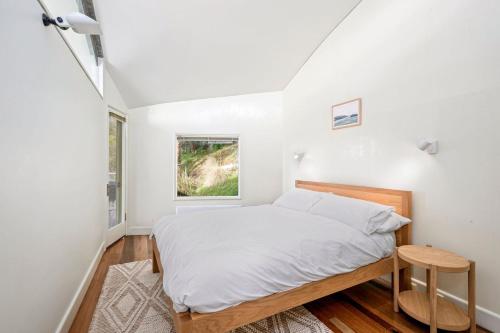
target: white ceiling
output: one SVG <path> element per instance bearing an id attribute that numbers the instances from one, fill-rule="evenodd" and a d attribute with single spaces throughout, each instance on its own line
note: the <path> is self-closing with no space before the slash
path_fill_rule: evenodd
<path id="1" fill-rule="evenodd" d="M 102 38 L 107 67 L 130 108 L 166 102 L 281 90 L 285 87 L 316 48 L 360 0 L 148 0 L 95 0 L 96 12 L 104 34 Z"/>

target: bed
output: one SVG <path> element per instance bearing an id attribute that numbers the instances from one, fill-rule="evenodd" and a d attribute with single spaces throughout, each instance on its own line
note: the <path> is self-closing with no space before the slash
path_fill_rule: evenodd
<path id="1" fill-rule="evenodd" d="M 195 216 L 166 220 L 155 226 L 153 241 L 153 272 L 160 272 L 163 276 L 168 307 L 178 333 L 222 333 L 342 290 L 393 272 L 392 249 L 396 246 L 410 244 L 411 234 L 411 224 L 405 225 L 393 234 L 368 236 L 354 229 L 334 223 L 321 217 L 315 217 L 269 205 L 230 209 L 206 213 L 198 219 L 211 220 L 209 224 L 198 221 Z M 411 192 L 403 191 L 305 181 L 296 181 L 296 188 L 331 193 L 345 197 L 366 200 L 393 207 L 399 215 L 411 217 Z M 400 286 L 402 290 L 410 288 L 410 268 L 404 262 L 400 262 Z M 271 221 L 274 229 L 268 229 Z M 236 219 L 239 223 L 230 223 Z"/>

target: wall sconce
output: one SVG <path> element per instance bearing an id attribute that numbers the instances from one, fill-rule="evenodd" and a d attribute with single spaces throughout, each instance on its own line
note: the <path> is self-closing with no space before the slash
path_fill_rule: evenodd
<path id="1" fill-rule="evenodd" d="M 295 152 L 293 156 L 293 157 L 296 161 L 301 162 L 305 154 L 304 152 Z"/>
<path id="2" fill-rule="evenodd" d="M 429 154 L 437 154 L 438 150 L 438 141 L 434 139 L 421 139 L 417 144 L 417 146 L 420 150 L 425 151 Z"/>

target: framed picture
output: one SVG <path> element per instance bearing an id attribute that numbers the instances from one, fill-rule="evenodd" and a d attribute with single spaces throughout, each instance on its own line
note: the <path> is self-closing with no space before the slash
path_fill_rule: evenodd
<path id="1" fill-rule="evenodd" d="M 339 129 L 348 127 L 357 126 L 361 125 L 362 117 L 362 107 L 361 98 L 352 100 L 332 106 L 332 129 Z"/>

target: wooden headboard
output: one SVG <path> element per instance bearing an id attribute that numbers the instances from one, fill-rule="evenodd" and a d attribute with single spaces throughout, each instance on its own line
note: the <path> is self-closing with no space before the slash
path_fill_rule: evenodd
<path id="1" fill-rule="evenodd" d="M 395 211 L 399 214 L 406 217 L 411 218 L 412 191 L 395 190 L 369 187 L 348 185 L 336 184 L 310 181 L 296 180 L 295 185 L 298 188 L 306 189 L 321 192 L 326 192 L 348 197 L 370 201 L 385 205 L 394 207 Z M 411 244 L 411 223 L 396 231 L 396 242 L 398 246 Z"/>

